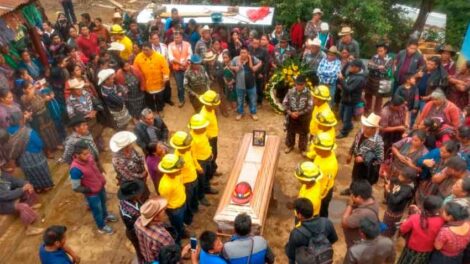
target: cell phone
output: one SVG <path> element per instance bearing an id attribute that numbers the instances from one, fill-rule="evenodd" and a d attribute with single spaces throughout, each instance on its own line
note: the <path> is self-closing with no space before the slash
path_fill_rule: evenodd
<path id="1" fill-rule="evenodd" d="M 192 251 L 196 251 L 197 245 L 197 238 L 192 236 L 191 238 L 190 236 L 190 243 L 191 249 Z"/>

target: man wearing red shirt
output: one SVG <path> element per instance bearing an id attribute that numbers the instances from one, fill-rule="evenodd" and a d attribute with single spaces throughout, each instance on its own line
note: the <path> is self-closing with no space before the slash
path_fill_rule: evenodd
<path id="1" fill-rule="evenodd" d="M 86 25 L 82 25 L 80 28 L 80 36 L 78 37 L 76 42 L 79 49 L 90 59 L 92 55 L 95 55 L 99 53 L 99 51 L 98 38 L 96 34 L 92 33 L 90 33 L 90 31 Z"/>

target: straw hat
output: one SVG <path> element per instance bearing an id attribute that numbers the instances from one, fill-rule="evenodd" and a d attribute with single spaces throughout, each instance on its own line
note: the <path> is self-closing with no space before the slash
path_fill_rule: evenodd
<path id="1" fill-rule="evenodd" d="M 346 26 L 344 27 L 342 27 L 340 33 L 339 31 L 338 36 L 350 35 L 351 34 L 355 32 L 350 28 L 352 27 Z"/>
<path id="2" fill-rule="evenodd" d="M 110 33 L 113 34 L 125 34 L 125 32 L 121 26 L 116 24 L 112 25 L 111 28 Z"/>
<path id="3" fill-rule="evenodd" d="M 308 46 L 319 46 L 319 47 L 321 46 L 321 42 L 319 38 L 314 38 L 316 39 L 311 40 L 313 39 L 307 39 L 306 44 Z"/>
<path id="4" fill-rule="evenodd" d="M 158 165 L 159 172 L 160 171 L 164 173 L 173 173 L 178 172 L 182 169 L 184 164 L 184 160 L 180 157 L 178 155 L 172 154 L 166 154 L 162 159 Z"/>
<path id="5" fill-rule="evenodd" d="M 329 127 L 333 127 L 336 126 L 337 122 L 337 120 L 332 110 L 331 109 L 327 109 L 325 110 L 320 112 L 316 115 L 315 119 L 317 123 L 323 126 Z"/>
<path id="6" fill-rule="evenodd" d="M 313 162 L 309 161 L 305 161 L 303 162 L 298 164 L 298 165 L 295 172 L 295 177 L 300 180 L 306 182 L 314 182 L 319 181 L 322 177 L 323 175 L 320 169 Z"/>
<path id="7" fill-rule="evenodd" d="M 455 50 L 451 45 L 447 44 L 438 48 L 438 52 L 441 53 L 445 51 L 450 52 L 452 56 L 456 54 L 456 51 Z"/>
<path id="8" fill-rule="evenodd" d="M 323 15 L 323 11 L 319 8 L 314 8 L 312 12 L 312 14 L 319 14 Z"/>
<path id="9" fill-rule="evenodd" d="M 192 116 L 188 125 L 188 128 L 193 129 L 201 129 L 206 127 L 209 125 L 209 121 L 203 116 L 200 114 L 196 114 Z"/>
<path id="10" fill-rule="evenodd" d="M 205 62 L 212 61 L 216 59 L 217 55 L 212 52 L 213 51 L 209 51 L 205 53 L 204 56 L 203 61 Z"/>
<path id="11" fill-rule="evenodd" d="M 110 148 L 112 152 L 118 152 L 122 149 L 135 142 L 137 139 L 136 135 L 134 133 L 127 131 L 120 131 L 113 135 L 110 140 Z"/>
<path id="12" fill-rule="evenodd" d="M 321 84 L 322 85 L 315 86 L 312 93 L 313 97 L 326 101 L 330 101 L 331 99 L 330 91 L 328 86 Z"/>
<path id="13" fill-rule="evenodd" d="M 336 46 L 331 46 L 326 52 L 329 54 L 333 54 L 337 56 L 341 55 L 340 54 L 340 53 L 337 48 Z"/>
<path id="14" fill-rule="evenodd" d="M 83 80 L 79 80 L 75 78 L 73 79 L 72 79 L 68 81 L 69 87 L 69 89 L 81 89 L 85 86 L 85 82 Z"/>
<path id="15" fill-rule="evenodd" d="M 375 114 L 376 113 L 371 113 L 368 117 L 362 116 L 361 117 L 361 122 L 363 126 L 370 127 L 378 128 L 381 126 L 379 125 L 381 117 Z"/>
<path id="16" fill-rule="evenodd" d="M 154 197 L 156 198 L 151 198 L 146 201 L 142 206 L 140 209 L 141 217 L 140 217 L 142 225 L 146 226 L 160 213 L 167 207 L 168 202 L 165 198 L 159 197 Z"/>
<path id="17" fill-rule="evenodd" d="M 112 42 L 109 47 L 108 50 L 109 51 L 123 51 L 125 48 L 126 47 L 122 44 L 118 42 Z"/>
<path id="18" fill-rule="evenodd" d="M 170 139 L 170 145 L 175 149 L 186 149 L 190 147 L 191 147 L 192 139 L 191 135 L 186 132 L 182 131 L 176 131 Z"/>
<path id="19" fill-rule="evenodd" d="M 105 81 L 116 72 L 112 69 L 102 69 L 98 74 L 98 85 L 100 85 Z"/>
<path id="20" fill-rule="evenodd" d="M 320 133 L 316 135 L 313 142 L 313 146 L 318 149 L 326 150 L 330 151 L 336 148 L 336 146 L 335 139 L 331 137 L 332 136 L 328 133 Z"/>
<path id="21" fill-rule="evenodd" d="M 209 90 L 199 97 L 199 100 L 202 104 L 210 106 L 216 106 L 220 104 L 221 102 L 220 97 L 216 92 L 212 90 Z"/>

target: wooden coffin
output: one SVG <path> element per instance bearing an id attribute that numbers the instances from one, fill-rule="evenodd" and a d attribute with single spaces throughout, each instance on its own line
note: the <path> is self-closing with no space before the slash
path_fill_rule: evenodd
<path id="1" fill-rule="evenodd" d="M 275 173 L 276 173 L 280 145 L 281 139 L 277 136 L 267 136 L 265 146 L 261 147 L 252 145 L 252 134 L 247 132 L 244 136 L 232 170 L 230 174 L 215 215 L 214 220 L 218 227 L 218 233 L 230 235 L 233 234 L 233 223 L 236 216 L 240 213 L 244 212 L 251 216 L 252 220 L 252 232 L 255 234 L 262 234 L 271 197 Z M 237 183 L 242 181 L 249 182 L 253 191 L 253 198 L 248 204 L 242 205 L 234 204 L 231 199 L 233 191 Z"/>

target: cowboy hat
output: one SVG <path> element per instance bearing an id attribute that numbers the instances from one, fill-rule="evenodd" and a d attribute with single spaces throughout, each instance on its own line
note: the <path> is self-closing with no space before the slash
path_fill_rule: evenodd
<path id="1" fill-rule="evenodd" d="M 295 177 L 301 181 L 306 182 L 315 182 L 321 179 L 323 175 L 321 171 L 318 167 L 317 165 L 310 161 L 306 161 L 299 163 L 296 169 L 295 173 Z"/>
<path id="2" fill-rule="evenodd" d="M 453 55 L 457 54 L 456 53 L 455 49 L 450 45 L 448 44 L 441 46 L 438 48 L 438 52 L 441 53 L 445 51 L 449 52 Z"/>
<path id="3" fill-rule="evenodd" d="M 125 34 L 125 32 L 121 26 L 116 24 L 114 25 L 112 25 L 111 28 L 110 33 L 113 34 Z"/>
<path id="4" fill-rule="evenodd" d="M 353 31 L 352 31 L 351 27 L 347 26 L 343 27 L 342 26 L 340 33 L 339 31 L 338 36 L 350 35 L 351 34 L 355 32 Z"/>
<path id="5" fill-rule="evenodd" d="M 381 126 L 379 125 L 381 117 L 375 114 L 376 113 L 371 113 L 368 117 L 362 116 L 361 117 L 361 121 L 362 125 L 368 127 L 378 128 Z"/>
<path id="6" fill-rule="evenodd" d="M 216 106 L 220 104 L 221 102 L 220 97 L 216 92 L 212 90 L 209 90 L 199 97 L 199 100 L 202 104 L 210 106 Z"/>
<path id="7" fill-rule="evenodd" d="M 192 116 L 188 125 L 188 128 L 193 129 L 201 129 L 206 127 L 209 125 L 209 121 L 203 116 L 200 114 L 196 114 Z"/>
<path id="8" fill-rule="evenodd" d="M 125 48 L 126 47 L 122 44 L 118 42 L 112 42 L 109 47 L 108 50 L 109 51 L 123 51 Z"/>
<path id="9" fill-rule="evenodd" d="M 178 155 L 172 154 L 166 154 L 159 163 L 158 166 L 159 171 L 163 172 L 164 173 L 172 173 L 179 172 L 182 168 L 184 164 L 184 160 L 180 157 Z"/>
<path id="10" fill-rule="evenodd" d="M 328 133 L 318 133 L 314 139 L 313 144 L 314 148 L 320 149 L 322 150 L 326 150 L 330 151 L 336 148 L 336 146 L 335 139 Z"/>
<path id="11" fill-rule="evenodd" d="M 307 39 L 306 44 L 308 46 L 321 46 L 321 42 L 319 38 L 314 38 L 316 39 Z"/>
<path id="12" fill-rule="evenodd" d="M 142 225 L 146 226 L 160 213 L 165 209 L 168 203 L 168 202 L 165 198 L 161 197 L 155 197 L 149 199 L 144 203 L 140 209 L 141 217 L 140 217 Z"/>
<path id="13" fill-rule="evenodd" d="M 124 182 L 121 184 L 119 189 L 117 195 L 120 200 L 129 200 L 143 193 L 145 189 L 145 185 L 143 181 L 139 180 L 131 180 L 133 181 L 128 181 Z"/>
<path id="14" fill-rule="evenodd" d="M 337 56 L 341 55 L 340 54 L 340 53 L 337 48 L 336 46 L 331 46 L 330 48 L 326 50 L 327 53 L 336 55 Z"/>
<path id="15" fill-rule="evenodd" d="M 111 151 L 115 153 L 120 151 L 122 149 L 135 142 L 137 139 L 136 135 L 134 133 L 127 131 L 120 131 L 113 135 L 110 140 L 110 147 Z"/>
<path id="16" fill-rule="evenodd" d="M 87 122 L 83 115 L 78 114 L 78 115 L 73 116 L 69 121 L 68 126 L 73 128 L 83 123 L 85 123 Z"/>
<path id="17" fill-rule="evenodd" d="M 102 69 L 98 74 L 98 85 L 100 85 L 105 81 L 116 72 L 112 69 Z"/>
<path id="18" fill-rule="evenodd" d="M 69 87 L 69 89 L 81 89 L 85 86 L 85 82 L 83 80 L 79 80 L 75 78 L 73 79 L 72 79 L 68 81 Z"/>
<path id="19" fill-rule="evenodd" d="M 319 8 L 314 8 L 312 12 L 312 14 L 319 14 L 323 15 L 323 11 Z"/>
<path id="20" fill-rule="evenodd" d="M 200 30 L 200 34 L 201 34 L 206 31 L 210 31 L 210 29 L 208 25 L 204 25 Z"/>
<path id="21" fill-rule="evenodd" d="M 176 131 L 170 139 L 170 145 L 175 149 L 187 149 L 187 148 L 191 147 L 192 139 L 191 135 L 189 133 L 182 131 Z"/>
<path id="22" fill-rule="evenodd" d="M 209 51 L 205 53 L 204 56 L 203 61 L 205 62 L 212 61 L 216 59 L 217 55 L 212 52 L 213 51 Z"/>

